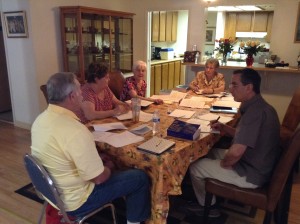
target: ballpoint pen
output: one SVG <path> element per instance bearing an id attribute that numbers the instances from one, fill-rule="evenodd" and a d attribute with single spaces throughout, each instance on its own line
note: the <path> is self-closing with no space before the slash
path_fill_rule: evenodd
<path id="1" fill-rule="evenodd" d="M 215 121 L 214 123 L 217 123 L 220 118 L 220 116 L 218 116 L 218 117 Z M 207 125 L 207 126 L 211 125 L 211 122 Z"/>
<path id="2" fill-rule="evenodd" d="M 156 148 L 157 147 L 161 144 L 162 140 L 162 139 L 156 144 Z"/>

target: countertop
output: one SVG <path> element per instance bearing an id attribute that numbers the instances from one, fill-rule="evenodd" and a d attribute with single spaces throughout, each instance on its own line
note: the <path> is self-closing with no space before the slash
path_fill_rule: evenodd
<path id="1" fill-rule="evenodd" d="M 183 60 L 183 58 L 179 57 L 180 58 L 176 58 L 165 60 L 151 60 L 151 65 L 155 65 L 158 64 L 171 62 L 176 61 Z"/>
<path id="2" fill-rule="evenodd" d="M 281 67 L 271 68 L 265 67 L 265 65 L 264 64 L 254 63 L 252 67 L 254 69 L 259 71 L 272 72 L 277 72 L 292 73 L 296 73 L 300 74 L 300 70 L 295 66 L 285 67 Z M 220 65 L 219 69 L 239 69 L 247 67 L 245 62 L 240 62 L 228 61 L 226 65 Z M 203 67 L 205 66 L 205 62 L 202 62 L 198 64 L 192 63 L 181 63 L 184 65 L 194 67 Z"/>

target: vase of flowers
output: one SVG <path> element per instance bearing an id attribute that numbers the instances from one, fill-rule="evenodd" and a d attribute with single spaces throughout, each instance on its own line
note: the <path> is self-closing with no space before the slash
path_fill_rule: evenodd
<path id="1" fill-rule="evenodd" d="M 250 41 L 244 42 L 242 41 L 240 44 L 240 48 L 243 49 L 244 53 L 247 54 L 246 63 L 247 67 L 251 67 L 253 64 L 254 61 L 253 54 L 255 57 L 258 52 L 262 52 L 266 51 L 265 45 L 261 45 L 259 41 L 252 41 L 248 40 Z"/>
<path id="2" fill-rule="evenodd" d="M 254 60 L 254 59 L 252 54 L 248 54 L 246 58 L 246 63 L 247 67 L 252 67 Z"/>
<path id="3" fill-rule="evenodd" d="M 214 41 L 220 46 L 216 47 L 215 51 L 219 51 L 217 52 L 222 55 L 222 64 L 225 64 L 226 66 L 227 61 L 227 57 L 228 53 L 229 53 L 233 50 L 233 46 L 235 42 L 236 41 L 234 41 L 230 38 L 227 39 L 223 38 L 219 38 L 221 39 Z"/>

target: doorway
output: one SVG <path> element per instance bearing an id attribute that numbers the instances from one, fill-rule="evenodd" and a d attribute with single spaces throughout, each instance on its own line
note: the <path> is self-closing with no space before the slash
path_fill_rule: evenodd
<path id="1" fill-rule="evenodd" d="M 6 57 L 4 43 L 3 29 L 2 25 L 1 16 L 0 18 L 0 59 L 1 57 L 0 64 L 0 114 L 0 120 L 9 122 L 13 122 L 12 108 L 11 104 L 11 100 L 9 84 L 7 68 Z"/>

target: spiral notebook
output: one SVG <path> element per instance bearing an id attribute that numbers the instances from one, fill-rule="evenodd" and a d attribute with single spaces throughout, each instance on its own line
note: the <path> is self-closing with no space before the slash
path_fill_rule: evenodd
<path id="1" fill-rule="evenodd" d="M 169 149 L 175 145 L 175 142 L 165 139 L 154 136 L 155 137 L 153 137 L 147 141 L 138 146 L 137 149 L 154 154 L 158 155 L 164 152 Z"/>

